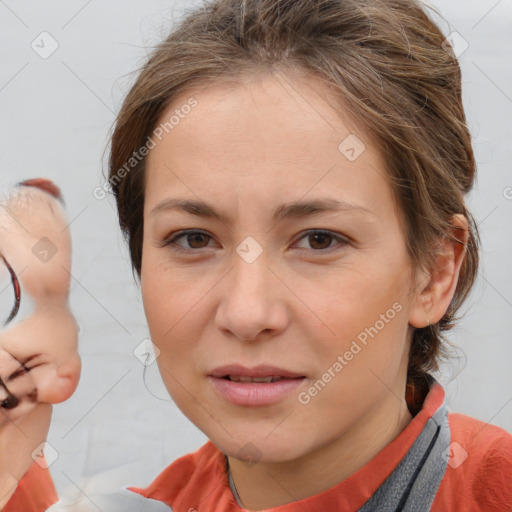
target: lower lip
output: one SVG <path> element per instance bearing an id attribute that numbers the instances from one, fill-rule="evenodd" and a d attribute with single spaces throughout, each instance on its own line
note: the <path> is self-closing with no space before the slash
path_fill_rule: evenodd
<path id="1" fill-rule="evenodd" d="M 282 379 L 278 381 L 269 383 L 243 382 L 235 382 L 227 379 L 208 376 L 208 377 L 222 396 L 225 399 L 237 405 L 244 406 L 251 406 L 270 405 L 278 402 L 302 385 L 305 380 L 305 377 L 294 379 Z"/>

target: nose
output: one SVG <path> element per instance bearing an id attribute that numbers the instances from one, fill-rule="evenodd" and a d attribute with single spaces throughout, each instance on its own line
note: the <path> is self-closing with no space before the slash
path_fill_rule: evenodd
<path id="1" fill-rule="evenodd" d="M 238 339 L 251 340 L 258 339 L 262 333 L 274 336 L 285 330 L 289 320 L 285 298 L 286 288 L 275 274 L 267 265 L 265 261 L 257 261 L 249 264 L 240 259 L 232 269 L 229 278 L 224 282 L 223 295 L 215 319 L 217 328 L 225 332 L 232 332 Z"/>
<path id="2" fill-rule="evenodd" d="M 17 186 L 35 187 L 51 195 L 62 203 L 64 203 L 63 197 L 61 192 L 58 186 L 52 181 L 48 179 L 44 178 L 35 178 L 23 181 L 17 184 Z"/>

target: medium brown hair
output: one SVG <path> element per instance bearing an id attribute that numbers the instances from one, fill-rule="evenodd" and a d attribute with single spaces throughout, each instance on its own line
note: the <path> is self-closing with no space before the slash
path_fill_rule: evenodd
<path id="1" fill-rule="evenodd" d="M 117 204 L 120 226 L 128 242 L 133 271 L 140 277 L 142 255 L 145 158 L 138 158 L 127 172 L 126 164 L 140 148 L 146 145 L 162 114 L 177 96 L 198 86 L 240 80 L 243 75 L 279 69 L 297 70 L 328 84 L 333 96 L 338 97 L 354 119 L 373 136 L 384 156 L 393 193 L 404 221 L 404 233 L 409 254 L 415 267 L 429 268 L 434 264 L 436 239 L 442 235 L 454 241 L 450 219 L 455 214 L 463 214 L 470 224 L 467 249 L 454 296 L 445 314 L 437 324 L 414 330 L 409 359 L 408 384 L 424 389 L 431 379 L 429 372 L 437 369 L 448 341 L 441 332 L 452 328 L 458 319 L 455 315 L 471 290 L 478 270 L 479 235 L 475 221 L 466 207 L 464 196 L 472 189 L 475 173 L 475 162 L 461 96 L 461 70 L 441 31 L 416 0 L 209 0 L 185 16 L 166 39 L 153 50 L 127 95 L 117 118 L 111 141 L 109 179 Z"/>

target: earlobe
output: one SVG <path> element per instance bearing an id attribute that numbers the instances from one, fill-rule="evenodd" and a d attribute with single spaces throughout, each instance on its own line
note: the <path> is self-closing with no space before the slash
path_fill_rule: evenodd
<path id="1" fill-rule="evenodd" d="M 466 253 L 469 232 L 467 219 L 461 213 L 452 217 L 451 239 L 444 237 L 439 238 L 436 245 L 436 259 L 433 268 L 427 273 L 425 272 L 421 284 L 418 288 L 410 313 L 409 322 L 413 327 L 421 328 L 438 323 L 446 312 L 454 295 L 459 277 L 460 270 Z"/>

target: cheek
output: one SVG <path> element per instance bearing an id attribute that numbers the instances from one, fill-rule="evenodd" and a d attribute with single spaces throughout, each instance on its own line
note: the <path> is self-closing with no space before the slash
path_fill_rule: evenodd
<path id="1" fill-rule="evenodd" d="M 163 337 L 164 333 L 172 327 L 173 323 L 173 317 L 177 312 L 175 307 L 171 307 L 174 294 L 178 292 L 173 285 L 172 280 L 156 257 L 155 250 L 150 247 L 144 247 L 141 268 L 141 293 L 145 315 L 147 320 L 152 339 L 155 343 Z M 178 308 L 180 303 L 176 301 Z"/>
<path id="2" fill-rule="evenodd" d="M 384 320 L 395 317 L 399 310 L 405 310 L 407 306 L 408 280 L 407 272 L 399 268 L 388 267 L 388 269 L 371 268 L 367 266 L 363 271 L 358 270 L 344 273 L 337 279 L 330 280 L 328 287 L 319 299 L 317 307 L 320 314 L 326 312 L 326 322 L 334 332 L 336 336 L 344 339 L 348 336 L 354 336 L 376 322 L 384 315 Z"/>
<path id="3" fill-rule="evenodd" d="M 176 377 L 179 382 L 192 379 L 196 357 L 194 350 L 200 337 L 201 327 L 198 321 L 201 305 L 201 299 L 206 293 L 198 293 L 199 280 L 195 287 L 190 283 L 182 283 L 178 277 L 179 273 L 161 266 L 149 264 L 149 259 L 142 264 L 141 275 L 141 291 L 145 314 L 151 339 L 160 352 L 157 360 L 162 377 L 170 393 L 174 396 L 174 389 L 177 385 L 172 377 Z"/>
<path id="4" fill-rule="evenodd" d="M 194 324 L 191 320 L 192 316 L 196 318 L 201 307 L 201 298 L 204 298 L 205 293 L 200 293 L 191 284 L 185 286 L 167 276 L 163 279 L 146 279 L 142 293 L 145 314 L 154 342 L 160 342 L 164 344 L 171 343 L 176 339 L 177 333 L 186 331 L 193 332 Z"/>
<path id="5" fill-rule="evenodd" d="M 318 362 L 316 366 L 318 372 L 311 381 L 311 388 L 307 388 L 305 399 L 310 399 L 315 408 L 323 410 L 328 414 L 336 417 L 341 421 L 351 421 L 365 413 L 370 404 L 374 403 L 393 386 L 407 353 L 407 322 L 405 310 L 397 302 L 393 308 L 383 309 L 383 317 L 373 315 L 380 308 L 372 308 L 372 314 L 368 316 L 368 310 L 362 311 L 346 312 L 347 316 L 338 315 L 336 326 L 339 334 L 336 339 L 326 337 L 322 343 L 315 346 L 314 355 Z"/>
<path id="6" fill-rule="evenodd" d="M 339 365 L 337 375 L 344 374 L 346 379 L 357 381 L 376 380 L 375 376 L 371 374 L 370 369 L 378 375 L 396 371 L 401 362 L 407 342 L 407 333 L 409 301 L 408 297 L 409 271 L 404 267 L 398 269 L 396 265 L 385 269 L 368 266 L 365 272 L 352 272 L 330 282 L 328 293 L 321 294 L 314 308 L 327 327 L 323 329 L 323 341 L 315 344 L 315 354 L 321 362 L 319 370 L 323 374 L 336 363 L 338 356 L 342 357 L 342 371 Z"/>

